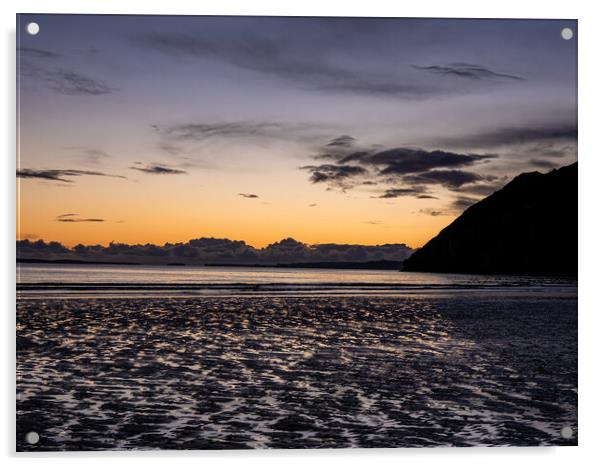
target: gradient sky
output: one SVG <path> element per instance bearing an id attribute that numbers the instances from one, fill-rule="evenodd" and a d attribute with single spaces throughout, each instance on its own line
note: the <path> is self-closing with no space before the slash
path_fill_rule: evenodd
<path id="1" fill-rule="evenodd" d="M 306 243 L 405 244 L 420 247 L 471 203 L 494 191 L 520 172 L 551 169 L 577 160 L 576 77 L 577 23 L 571 20 L 472 20 L 50 15 L 19 15 L 18 20 L 19 148 L 18 238 L 57 240 L 64 244 L 151 243 L 178 242 L 200 237 L 238 238 L 258 247 L 290 236 Z M 40 23 L 40 34 L 31 37 L 23 31 L 31 20 Z M 572 28 L 576 36 L 567 42 L 559 33 L 564 26 Z"/>

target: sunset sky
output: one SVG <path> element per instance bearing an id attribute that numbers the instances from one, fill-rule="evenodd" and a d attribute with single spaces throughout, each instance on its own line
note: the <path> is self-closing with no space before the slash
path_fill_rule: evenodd
<path id="1" fill-rule="evenodd" d="M 524 171 L 545 171 L 577 160 L 576 79 L 577 21 L 543 20 L 471 20 L 35 15 L 18 16 L 18 239 L 56 240 L 66 245 L 84 244 L 180 242 L 202 237 L 239 239 L 259 248 L 289 236 L 306 243 L 403 244 L 420 247 L 468 206 Z M 38 36 L 25 34 L 25 25 L 33 20 L 41 26 Z M 569 41 L 560 37 L 562 28 L 571 27 L 576 35 Z"/>

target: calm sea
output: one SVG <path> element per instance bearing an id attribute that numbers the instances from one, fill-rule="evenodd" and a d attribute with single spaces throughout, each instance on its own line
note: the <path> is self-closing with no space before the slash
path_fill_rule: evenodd
<path id="1" fill-rule="evenodd" d="M 144 293 L 177 295 L 202 294 L 298 294 L 390 294 L 460 290 L 506 290 L 575 292 L 577 283 L 575 279 L 532 277 L 403 272 L 387 270 L 360 270 L 230 267 L 176 266 L 41 264 L 18 264 L 17 269 L 17 289 L 21 295 L 84 295 L 115 294 L 124 295 Z"/>

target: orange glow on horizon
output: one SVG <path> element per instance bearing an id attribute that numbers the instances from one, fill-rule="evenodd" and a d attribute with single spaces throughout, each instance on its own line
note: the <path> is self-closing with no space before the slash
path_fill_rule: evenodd
<path id="1" fill-rule="evenodd" d="M 195 191 L 191 177 L 173 177 L 152 178 L 153 183 L 134 183 L 122 180 L 91 178 L 84 184 L 63 186 L 36 180 L 19 180 L 17 239 L 57 241 L 69 247 L 79 244 L 97 244 L 106 245 L 112 242 L 131 244 L 157 244 L 185 242 L 199 237 L 211 237 L 241 240 L 254 247 L 260 248 L 289 237 L 307 244 L 320 244 L 327 243 L 373 245 L 392 243 L 404 243 L 413 248 L 420 247 L 454 219 L 447 215 L 433 216 L 418 212 L 425 207 L 425 201 L 408 198 L 390 200 L 375 199 L 368 194 L 350 196 L 340 193 L 326 191 L 321 187 L 310 186 L 308 192 L 306 179 L 297 180 L 300 189 L 283 195 L 276 184 L 265 188 L 258 199 L 249 199 L 239 196 L 234 189 L 222 185 L 198 193 L 198 200 L 190 193 Z M 76 214 L 73 218 L 80 219 L 96 218 L 105 220 L 101 222 L 59 221 L 59 215 Z M 171 196 L 156 196 L 155 183 L 163 184 L 162 192 L 170 192 Z M 107 193 L 101 199 L 98 192 Z M 110 191 L 105 187 L 111 185 Z"/>

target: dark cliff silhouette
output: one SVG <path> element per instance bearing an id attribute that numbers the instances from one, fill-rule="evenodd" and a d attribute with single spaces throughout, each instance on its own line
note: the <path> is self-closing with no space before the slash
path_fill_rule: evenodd
<path id="1" fill-rule="evenodd" d="M 524 173 L 515 178 L 503 188 L 470 207 L 464 213 L 405 261 L 403 269 L 407 271 L 536 275 L 577 276 L 578 230 L 578 171 L 576 163 L 542 174 L 538 172 Z"/>

